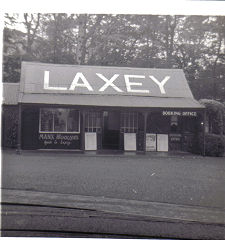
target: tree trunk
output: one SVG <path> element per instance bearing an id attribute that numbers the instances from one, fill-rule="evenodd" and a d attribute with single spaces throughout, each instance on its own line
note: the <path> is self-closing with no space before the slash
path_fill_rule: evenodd
<path id="1" fill-rule="evenodd" d="M 80 16 L 79 14 L 78 21 L 79 26 L 78 37 L 77 47 L 76 58 L 77 64 L 84 64 L 85 60 L 86 52 L 86 31 L 87 15 L 85 14 L 81 14 Z"/>

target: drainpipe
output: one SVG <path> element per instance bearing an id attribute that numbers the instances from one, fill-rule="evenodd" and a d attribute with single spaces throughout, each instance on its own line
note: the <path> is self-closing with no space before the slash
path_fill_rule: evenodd
<path id="1" fill-rule="evenodd" d="M 203 150 L 202 155 L 205 156 L 205 144 L 206 146 L 205 139 L 205 131 L 206 117 L 206 110 L 204 107 L 203 114 Z"/>
<path id="2" fill-rule="evenodd" d="M 144 147 L 143 145 L 144 149 L 144 153 L 146 153 L 146 135 L 147 121 L 148 113 L 146 112 L 144 112 Z"/>

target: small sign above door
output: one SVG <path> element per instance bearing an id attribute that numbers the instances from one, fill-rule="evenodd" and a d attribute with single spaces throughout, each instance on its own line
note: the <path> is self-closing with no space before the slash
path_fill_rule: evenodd
<path id="1" fill-rule="evenodd" d="M 197 112 L 195 111 L 170 111 L 164 110 L 163 112 L 162 110 L 162 115 L 165 116 L 184 116 L 193 117 L 197 117 Z"/>

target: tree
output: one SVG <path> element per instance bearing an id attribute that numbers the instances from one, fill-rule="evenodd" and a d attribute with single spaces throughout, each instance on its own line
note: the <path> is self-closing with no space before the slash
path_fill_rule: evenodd
<path id="1" fill-rule="evenodd" d="M 213 98 L 221 101 L 225 101 L 225 27 L 225 20 L 223 16 L 171 16 L 149 15 L 76 14 L 30 14 L 24 13 L 24 21 L 20 22 L 19 14 L 5 14 L 4 43 L 4 55 L 3 59 L 4 81 L 19 81 L 20 62 L 24 60 L 66 64 L 78 64 L 101 65 L 158 68 L 182 68 L 184 71 L 194 95 L 197 99 L 204 98 Z M 23 26 L 24 32 L 17 30 L 18 23 Z"/>
<path id="2" fill-rule="evenodd" d="M 217 101 L 209 99 L 200 99 L 202 100 L 198 101 L 206 107 L 206 112 L 208 127 L 208 132 L 211 133 L 221 135 L 223 135 L 224 131 L 225 123 L 225 105 Z"/>
<path id="3" fill-rule="evenodd" d="M 26 42 L 24 47 L 26 51 L 26 60 L 33 60 L 35 57 L 32 47 L 33 43 L 34 44 L 36 37 L 37 39 L 37 34 L 40 24 L 41 13 L 36 14 L 32 14 L 24 13 L 24 21 L 23 23 L 26 29 Z"/>

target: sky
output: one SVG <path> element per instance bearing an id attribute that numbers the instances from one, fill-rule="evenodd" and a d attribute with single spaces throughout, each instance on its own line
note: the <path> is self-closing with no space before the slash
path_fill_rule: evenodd
<path id="1" fill-rule="evenodd" d="M 4 12 L 44 12 L 52 12 L 95 13 L 113 13 L 154 14 L 174 14 L 209 15 L 213 14 L 220 15 L 224 15 L 225 3 L 224 1 L 205 1 L 171 0 L 131 0 L 115 0 L 111 1 L 101 0 L 63 0 L 54 1 L 53 5 L 53 1 L 39 0 L 38 1 L 22 0 L 18 1 L 14 0 L 9 0 L 1 2 L 1 11 Z"/>

